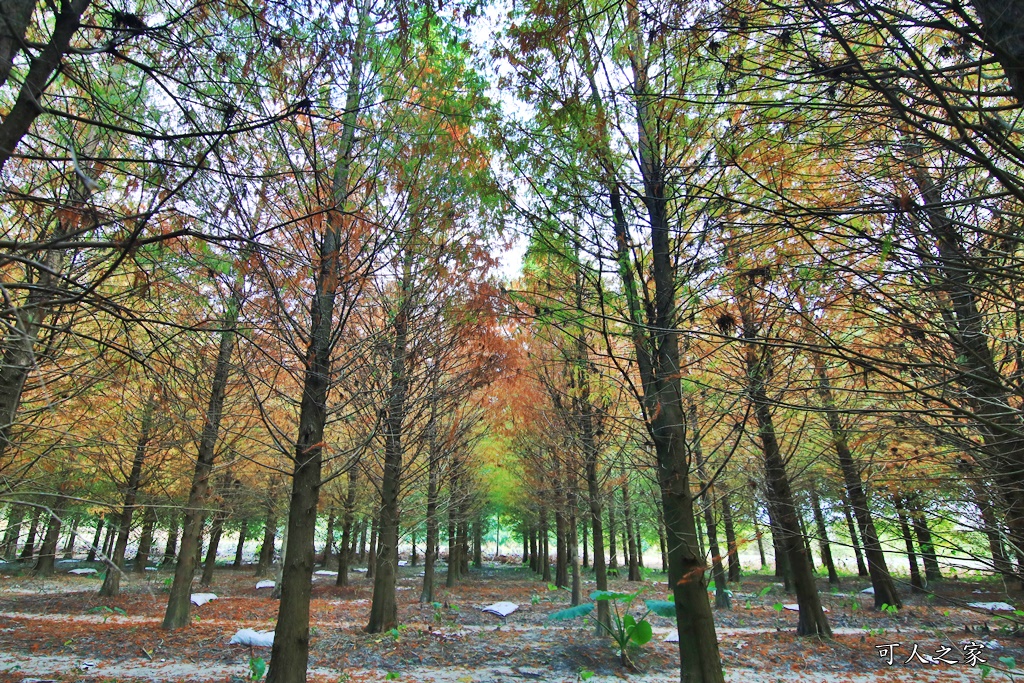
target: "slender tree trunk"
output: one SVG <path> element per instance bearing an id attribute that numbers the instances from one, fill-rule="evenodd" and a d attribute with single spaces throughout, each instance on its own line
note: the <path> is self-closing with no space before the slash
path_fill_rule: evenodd
<path id="1" fill-rule="evenodd" d="M 94 537 L 88 552 L 86 562 L 95 562 L 97 552 L 100 546 L 100 542 L 102 538 L 102 534 L 105 524 L 105 516 L 102 514 L 97 518 Z"/>
<path id="2" fill-rule="evenodd" d="M 126 484 L 123 507 L 119 520 L 117 538 L 112 557 L 108 557 L 106 574 L 99 595 L 107 597 L 118 595 L 125 561 L 125 555 L 142 475 L 142 470 L 145 460 L 147 448 L 151 435 L 153 416 L 156 406 L 156 392 L 154 391 L 147 400 L 142 415 L 140 431 L 130 474 Z"/>
<path id="3" fill-rule="evenodd" d="M 447 528 L 448 557 L 446 569 L 446 587 L 452 588 L 457 584 L 459 577 L 459 570 L 461 563 L 459 556 L 459 549 L 456 532 L 457 524 L 457 508 L 453 496 L 449 496 L 449 504 Z M 452 486 L 454 486 L 455 476 L 453 472 Z"/>
<path id="4" fill-rule="evenodd" d="M 664 524 L 663 511 L 658 508 L 658 525 L 659 547 L 661 562 L 661 570 L 667 573 L 668 565 L 666 544 Z"/>
<path id="5" fill-rule="evenodd" d="M 772 538 L 773 552 L 775 563 L 775 576 L 784 580 L 784 590 L 787 594 L 793 592 L 794 586 L 793 576 L 788 554 L 781 543 L 782 533 L 778 528 L 777 517 L 777 513 L 770 499 L 767 503 L 767 509 L 769 510 L 770 526 Z"/>
<path id="6" fill-rule="evenodd" d="M 368 542 L 367 567 L 366 579 L 373 579 L 376 573 L 378 549 L 378 515 L 371 518 Z"/>
<path id="7" fill-rule="evenodd" d="M 844 514 L 847 524 L 851 541 L 851 545 L 854 551 L 858 572 L 858 576 L 863 577 L 869 576 L 869 572 L 865 563 L 862 551 L 862 547 L 857 535 L 856 526 L 851 511 L 851 509 L 845 487 L 842 494 L 842 499 Z"/>
<path id="8" fill-rule="evenodd" d="M 384 458 L 379 529 L 380 539 L 380 550 L 377 556 L 369 621 L 365 629 L 367 633 L 378 633 L 397 627 L 396 584 L 400 517 L 399 502 L 404 453 L 403 440 L 409 379 L 407 362 L 409 325 L 414 284 L 413 273 L 415 249 L 407 245 L 402 256 L 402 276 L 400 293 L 392 324 L 394 336 L 390 361 L 390 384 L 384 424 Z"/>
<path id="9" fill-rule="evenodd" d="M 567 526 L 565 518 L 564 498 L 560 492 L 555 492 L 559 502 L 555 509 L 556 533 L 556 567 L 554 584 L 559 587 L 569 587 L 567 540 Z M 561 482 L 558 487 L 561 488 Z"/>
<path id="10" fill-rule="evenodd" d="M 884 604 L 893 605 L 900 609 L 902 604 L 887 566 L 870 510 L 866 493 L 849 447 L 846 432 L 843 426 L 832 394 L 830 381 L 823 360 L 816 356 L 814 360 L 818 377 L 818 393 L 823 405 L 845 484 L 846 493 L 856 519 L 867 562 L 867 567 L 874 591 L 875 607 L 879 608 Z"/>
<path id="11" fill-rule="evenodd" d="M 536 528 L 531 528 L 530 533 L 530 568 L 535 573 L 540 573 L 540 562 L 538 550 L 538 532 Z"/>
<path id="12" fill-rule="evenodd" d="M 111 513 L 107 527 L 101 553 L 102 555 L 101 560 L 105 562 L 113 555 L 113 549 L 120 523 L 121 515 L 117 513 Z"/>
<path id="13" fill-rule="evenodd" d="M 177 513 L 173 513 L 167 535 L 167 540 L 163 554 L 162 564 L 175 561 L 177 553 L 177 545 L 179 530 L 179 526 L 178 522 L 179 518 Z"/>
<path id="14" fill-rule="evenodd" d="M 812 486 L 810 490 L 813 511 L 819 539 L 819 548 L 823 563 L 827 569 L 829 583 L 833 585 L 839 585 L 839 578 L 834 564 L 829 541 L 827 534 L 827 529 L 816 488 Z"/>
<path id="15" fill-rule="evenodd" d="M 69 532 L 63 550 L 63 560 L 69 560 L 73 559 L 78 532 L 81 522 L 81 518 L 80 514 L 76 513 L 71 520 Z"/>
<path id="16" fill-rule="evenodd" d="M 225 312 L 212 384 L 192 478 L 188 501 L 186 505 L 178 558 L 162 625 L 163 629 L 179 629 L 189 624 L 191 586 L 193 581 L 195 568 L 200 556 L 202 527 L 210 491 L 210 477 L 213 469 L 229 374 L 237 324 L 241 303 L 242 276 L 239 270 Z"/>
<path id="17" fill-rule="evenodd" d="M 21 552 L 19 556 L 19 560 L 26 561 L 31 560 L 35 553 L 36 538 L 38 531 L 42 508 L 38 506 L 34 506 L 31 522 L 29 528 L 29 532 Z"/>
<path id="18" fill-rule="evenodd" d="M 48 576 L 54 574 L 55 561 L 63 514 L 66 503 L 63 495 L 57 495 L 52 502 L 52 509 L 47 513 L 48 521 L 43 540 L 34 570 L 37 575 Z"/>
<path id="19" fill-rule="evenodd" d="M 717 534 L 717 525 L 714 513 L 715 493 L 714 486 L 709 483 L 703 455 L 696 405 L 690 402 L 687 408 L 687 425 L 689 429 L 689 438 L 688 443 L 699 480 L 699 486 L 704 492 L 704 517 L 712 560 L 712 576 L 715 583 L 715 609 L 731 610 L 731 601 L 727 588 L 726 574 L 722 561 Z"/>
<path id="20" fill-rule="evenodd" d="M 237 569 L 241 568 L 243 564 L 244 545 L 247 539 L 248 533 L 248 519 L 242 519 L 239 524 L 238 538 L 232 568 Z"/>
<path id="21" fill-rule="evenodd" d="M 348 473 L 348 483 L 342 519 L 342 536 L 338 554 L 338 572 L 336 586 L 349 586 L 349 572 L 353 559 L 355 547 L 353 535 L 354 514 L 358 488 L 359 471 L 358 464 L 353 464 Z"/>
<path id="22" fill-rule="evenodd" d="M 797 635 L 831 637 L 831 630 L 824 614 L 816 586 L 810 557 L 800 530 L 800 516 L 796 507 L 781 451 L 778 443 L 766 384 L 772 373 L 772 360 L 770 347 L 758 348 L 758 328 L 754 318 L 750 291 L 754 284 L 754 275 L 740 274 L 736 295 L 741 316 L 744 345 L 744 356 L 748 380 L 748 395 L 753 407 L 761 444 L 770 506 L 774 507 L 774 514 L 780 535 L 779 543 L 790 562 L 799 608 Z"/>
<path id="23" fill-rule="evenodd" d="M 469 572 L 469 561 L 470 555 L 468 511 L 468 507 L 464 507 L 460 514 L 461 521 L 458 531 L 458 540 L 460 548 L 460 569 L 459 576 L 468 576 Z"/>
<path id="24" fill-rule="evenodd" d="M 588 528 L 589 526 L 586 517 L 585 517 L 580 520 L 582 552 L 582 566 L 584 569 L 589 568 L 588 543 Z"/>
<path id="25" fill-rule="evenodd" d="M 942 579 L 941 573 L 937 559 L 931 532 L 927 524 L 925 512 L 921 505 L 918 494 L 914 494 L 907 499 L 911 522 L 918 542 L 925 571 L 925 576 L 928 582 L 938 581 Z"/>
<path id="26" fill-rule="evenodd" d="M 274 498 L 276 483 L 271 480 L 268 491 L 268 506 L 264 529 L 264 535 L 257 561 L 257 565 L 255 573 L 255 577 L 266 577 L 273 562 L 278 521 Z"/>
<path id="27" fill-rule="evenodd" d="M 359 526 L 359 544 L 358 559 L 360 563 L 365 562 L 366 558 L 367 550 L 366 546 L 368 526 L 369 524 L 367 518 L 363 517 L 360 521 Z"/>
<path id="28" fill-rule="evenodd" d="M 476 568 L 482 568 L 482 526 L 481 521 L 478 519 L 473 522 L 473 527 L 472 531 L 473 535 L 473 566 Z"/>
<path id="29" fill-rule="evenodd" d="M 761 570 L 767 569 L 767 564 L 763 541 L 763 533 L 757 519 L 757 513 L 756 508 L 753 517 L 753 524 L 755 532 L 755 537 L 758 547 Z"/>
<path id="30" fill-rule="evenodd" d="M 25 510 L 25 506 L 17 504 L 12 504 L 9 509 L 7 523 L 2 546 L 2 557 L 7 561 L 12 561 L 16 555 L 21 530 L 23 523 Z"/>
<path id="31" fill-rule="evenodd" d="M 578 526 L 575 512 L 576 508 L 574 499 L 576 491 L 567 489 L 566 493 L 569 498 L 567 507 L 569 514 L 566 531 L 566 547 L 571 573 L 571 605 L 575 606 L 580 604 L 582 600 L 582 583 L 578 541 Z"/>
<path id="32" fill-rule="evenodd" d="M 358 29 L 351 53 L 350 73 L 339 136 L 339 148 L 333 174 L 331 204 L 326 214 L 326 225 L 320 245 L 314 295 L 310 307 L 310 324 L 297 438 L 295 442 L 294 468 L 286 533 L 280 603 L 267 683 L 305 683 L 308 662 L 310 601 L 313 566 L 315 524 L 321 483 L 323 440 L 331 378 L 331 360 L 335 330 L 334 312 L 342 267 L 341 260 L 346 247 L 342 239 L 349 193 L 353 187 L 350 179 L 355 151 L 355 138 L 362 91 L 362 67 L 369 24 L 367 6 L 361 5 L 358 12 Z"/>
<path id="33" fill-rule="evenodd" d="M 622 497 L 626 539 L 624 546 L 628 551 L 628 581 L 641 581 L 642 579 L 639 569 L 638 557 L 638 549 L 636 541 L 632 504 L 630 494 L 628 478 L 624 476 L 624 480 L 622 486 Z"/>
<path id="34" fill-rule="evenodd" d="M 980 509 L 984 532 L 988 541 L 993 563 L 993 568 L 1001 574 L 1004 580 L 1014 578 L 1014 573 L 1011 561 L 1003 541 L 1003 536 L 995 514 L 991 500 L 983 485 L 975 480 L 970 484 L 975 496 L 976 503 Z"/>
<path id="35" fill-rule="evenodd" d="M 549 545 L 550 531 L 548 523 L 547 510 L 546 506 L 541 506 L 540 512 L 541 526 L 541 546 L 540 550 L 542 567 L 541 566 L 542 580 L 550 583 L 552 580 L 550 550 Z"/>
<path id="36" fill-rule="evenodd" d="M 153 534 L 157 519 L 156 509 L 152 506 L 145 506 L 143 514 L 143 525 L 137 553 L 133 563 L 133 573 L 144 574 L 152 548 L 153 542 Z"/>
<path id="37" fill-rule="evenodd" d="M 906 548 L 910 573 L 912 591 L 916 593 L 924 592 L 924 583 L 918 567 L 917 558 L 902 496 L 896 495 L 893 500 L 897 512 L 900 529 Z"/>
<path id="38" fill-rule="evenodd" d="M 333 507 L 329 514 L 327 528 L 326 537 L 323 555 L 323 566 L 326 567 L 330 562 L 333 552 L 335 541 L 335 526 L 336 516 Z"/>
<path id="39" fill-rule="evenodd" d="M 608 511 L 608 515 L 609 525 L 608 529 L 609 547 L 609 559 L 608 568 L 617 570 L 618 566 L 616 539 L 616 532 L 617 530 L 615 516 L 615 497 L 611 496 L 609 500 Z"/>
<path id="40" fill-rule="evenodd" d="M 725 529 L 728 555 L 728 578 L 730 582 L 739 582 L 741 578 L 741 567 L 737 540 L 729 493 L 724 493 L 720 499 L 723 521 Z"/>
<path id="41" fill-rule="evenodd" d="M 207 587 L 211 585 L 213 581 L 213 576 L 216 565 L 216 561 L 220 543 L 222 537 L 225 514 L 222 510 L 215 513 L 211 527 L 208 547 L 200 583 L 202 586 Z"/>

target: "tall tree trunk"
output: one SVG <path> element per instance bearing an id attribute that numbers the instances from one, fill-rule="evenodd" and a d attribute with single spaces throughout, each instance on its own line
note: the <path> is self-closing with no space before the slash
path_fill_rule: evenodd
<path id="1" fill-rule="evenodd" d="M 724 680 L 712 612 L 702 581 L 707 566 L 699 553 L 685 442 L 684 414 L 681 399 L 681 370 L 676 326 L 677 304 L 677 285 L 670 238 L 664 170 L 657 146 L 648 136 L 656 129 L 648 111 L 646 62 L 636 8 L 630 6 L 627 17 L 636 48 L 632 57 L 639 159 L 651 238 L 650 267 L 654 283 L 654 309 L 641 305 L 626 220 L 607 135 L 602 129 L 601 152 L 616 240 L 616 258 L 622 279 L 641 381 L 644 416 L 655 447 L 658 480 L 664 512 L 669 559 L 669 582 L 675 603 L 681 678 L 684 683 L 720 683 Z M 599 113 L 604 115 L 594 77 L 597 68 L 589 64 L 588 74 Z M 645 310 L 654 314 L 645 321 Z"/>
<path id="2" fill-rule="evenodd" d="M 714 513 L 715 494 L 714 487 L 709 481 L 704 461 L 696 405 L 691 402 L 687 407 L 687 424 L 689 431 L 688 443 L 699 480 L 699 487 L 705 491 L 703 503 L 704 507 L 704 517 L 712 560 L 712 576 L 715 583 L 715 605 L 717 609 L 727 610 L 731 609 L 731 601 L 727 588 L 726 574 L 722 561 L 717 533 L 717 525 Z"/>
<path id="3" fill-rule="evenodd" d="M 294 459 L 295 467 L 292 476 L 292 490 L 288 516 L 281 597 L 267 683 L 305 683 L 308 661 L 309 633 L 309 606 L 312 582 L 315 524 L 321 481 L 323 438 L 327 414 L 327 402 L 331 379 L 331 358 L 335 334 L 334 313 L 344 246 L 342 239 L 346 207 L 352 186 L 350 179 L 355 151 L 355 139 L 362 92 L 361 76 L 369 21 L 365 3 L 358 10 L 358 30 L 351 54 L 349 81 L 341 124 L 339 147 L 332 180 L 331 205 L 326 215 L 326 226 L 320 246 L 314 296 L 310 308 L 310 326 Z"/>
<path id="4" fill-rule="evenodd" d="M 476 568 L 482 568 L 482 524 L 479 518 L 473 522 L 472 528 L 473 542 L 473 566 Z"/>
<path id="5" fill-rule="evenodd" d="M 829 583 L 833 585 L 839 585 L 839 578 L 834 564 L 829 541 L 827 534 L 827 529 L 816 488 L 813 485 L 810 490 L 813 511 L 819 539 L 819 548 L 823 563 L 827 569 Z"/>
<path id="6" fill-rule="evenodd" d="M 403 441 L 409 385 L 408 351 L 409 319 L 413 304 L 414 270 L 415 247 L 407 243 L 402 258 L 402 281 L 397 307 L 393 314 L 392 330 L 394 335 L 390 361 L 390 383 L 384 423 L 384 461 L 381 491 L 380 526 L 380 549 L 377 556 L 369 621 L 365 629 L 366 633 L 379 633 L 397 627 L 397 612 L 396 587 L 400 516 L 399 503 L 404 454 Z"/>
<path id="7" fill-rule="evenodd" d="M 35 546 L 42 509 L 40 506 L 33 506 L 33 512 L 28 534 L 25 543 L 19 556 L 19 560 L 27 561 L 32 559 L 35 553 Z"/>
<path id="8" fill-rule="evenodd" d="M 542 580 L 548 582 L 552 582 L 550 550 L 549 545 L 550 531 L 548 523 L 547 510 L 546 506 L 541 506 L 540 512 L 541 528 L 541 546 L 540 551 L 542 567 L 541 566 Z"/>
<path id="9" fill-rule="evenodd" d="M 368 541 L 367 568 L 366 579 L 372 579 L 375 577 L 379 544 L 378 533 L 379 513 L 374 515 L 370 521 L 370 527 Z"/>
<path id="10" fill-rule="evenodd" d="M 582 567 L 585 569 L 589 568 L 588 541 L 588 529 L 589 525 L 586 517 L 583 517 L 580 521 L 581 540 L 582 550 Z"/>
<path id="11" fill-rule="evenodd" d="M 582 583 L 578 541 L 578 526 L 576 514 L 575 493 L 575 488 L 566 490 L 567 497 L 569 498 L 567 508 L 569 515 L 567 521 L 566 536 L 566 546 L 571 576 L 571 605 L 575 606 L 580 604 L 582 599 Z"/>
<path id="12" fill-rule="evenodd" d="M 831 630 L 823 610 L 815 583 L 812 564 L 800 528 L 800 520 L 776 434 L 767 386 L 767 382 L 772 373 L 772 359 L 769 347 L 758 348 L 759 333 L 752 309 L 750 290 L 754 284 L 754 274 L 739 274 L 736 296 L 741 316 L 744 357 L 748 381 L 748 396 L 753 406 L 761 444 L 770 505 L 773 509 L 779 534 L 779 544 L 789 560 L 799 605 L 797 635 L 831 637 Z"/>
<path id="13" fill-rule="evenodd" d="M 119 527 L 120 517 L 119 513 L 111 513 L 107 526 L 101 552 L 101 560 L 105 562 L 113 555 L 113 549 Z"/>
<path id="14" fill-rule="evenodd" d="M 133 573 L 143 574 L 148 564 L 149 556 L 152 550 L 154 529 L 157 521 L 156 509 L 152 505 L 144 507 L 142 533 L 140 539 L 137 553 L 133 563 Z"/>
<path id="15" fill-rule="evenodd" d="M 8 512 L 7 525 L 3 539 L 2 547 L 0 547 L 0 554 L 7 561 L 12 561 L 16 555 L 21 529 L 23 524 L 25 509 L 24 505 L 16 504 L 12 504 Z"/>
<path id="16" fill-rule="evenodd" d="M 79 513 L 75 513 L 69 526 L 69 530 L 65 544 L 63 548 L 63 555 L 62 559 L 67 560 L 73 559 L 77 539 L 77 535 L 81 522 L 81 517 Z"/>
<path id="17" fill-rule="evenodd" d="M 561 491 L 556 491 L 556 497 L 558 504 L 555 509 L 556 535 L 556 554 L 555 585 L 561 588 L 569 586 L 569 577 L 568 564 L 569 560 L 567 548 L 567 526 L 565 515 L 564 496 Z M 558 489 L 563 488 L 559 477 Z"/>
<path id="18" fill-rule="evenodd" d="M 658 514 L 658 525 L 659 547 L 661 562 L 661 571 L 667 572 L 668 568 L 667 552 L 665 534 L 663 512 L 659 507 Z"/>
<path id="19" fill-rule="evenodd" d="M 817 391 L 823 405 L 842 473 L 847 496 L 857 521 L 874 593 L 875 607 L 879 608 L 884 604 L 893 605 L 900 609 L 902 604 L 887 566 L 868 503 L 867 496 L 848 444 L 846 431 L 842 424 L 831 390 L 831 384 L 823 360 L 816 356 L 814 360 L 818 381 Z"/>
<path id="20" fill-rule="evenodd" d="M 539 562 L 537 548 L 537 536 L 536 527 L 530 526 L 527 532 L 527 547 L 529 567 L 531 571 L 535 573 L 538 572 Z"/>
<path id="21" fill-rule="evenodd" d="M 928 582 L 938 581 L 942 579 L 941 573 L 937 559 L 931 532 L 927 524 L 925 512 L 921 505 L 919 496 L 915 493 L 907 498 L 908 507 L 911 521 L 917 540 L 925 570 L 925 576 Z"/>
<path id="22" fill-rule="evenodd" d="M 177 555 L 177 546 L 179 530 L 179 519 L 178 515 L 175 511 L 171 517 L 171 521 L 168 529 L 167 540 L 163 554 L 162 564 L 174 561 Z"/>
<path id="23" fill-rule="evenodd" d="M 902 496 L 896 495 L 893 500 L 897 512 L 900 529 L 906 548 L 910 572 L 912 591 L 916 593 L 924 592 L 924 583 L 918 567 L 917 558 Z"/>
<path id="24" fill-rule="evenodd" d="M 366 547 L 368 524 L 369 524 L 367 518 L 363 517 L 360 521 L 359 526 L 359 542 L 358 559 L 360 563 L 365 562 L 367 550 Z"/>
<path id="25" fill-rule="evenodd" d="M 244 545 L 247 539 L 248 533 L 248 518 L 240 520 L 238 536 L 234 559 L 232 565 L 232 569 L 238 569 L 242 567 L 243 561 Z"/>
<path id="26" fill-rule="evenodd" d="M 66 505 L 66 499 L 63 494 L 59 494 L 52 500 L 52 509 L 47 511 L 48 521 L 43 540 L 34 570 L 37 575 L 48 576 L 54 573 L 56 555 L 64 509 Z"/>
<path id="27" fill-rule="evenodd" d="M 217 556 L 223 531 L 223 526 L 226 515 L 223 510 L 218 510 L 215 514 L 211 525 L 209 542 L 206 556 L 203 567 L 203 571 L 200 582 L 202 586 L 207 587 L 212 585 Z"/>
<path id="28" fill-rule="evenodd" d="M 268 573 L 274 558 L 278 519 L 274 499 L 276 486 L 276 482 L 272 480 L 268 487 L 268 505 L 264 527 L 263 539 L 257 561 L 257 565 L 255 573 L 255 577 L 265 577 Z"/>
<path id="29" fill-rule="evenodd" d="M 624 477 L 622 487 L 622 495 L 624 522 L 626 537 L 624 545 L 628 552 L 628 581 L 641 581 L 642 577 L 639 570 L 637 541 L 634 526 L 633 510 L 629 486 L 628 476 L 623 471 Z"/>
<path id="30" fill-rule="evenodd" d="M 338 573 L 336 581 L 336 586 L 349 586 L 349 570 L 355 554 L 355 545 L 353 535 L 354 516 L 356 500 L 358 491 L 359 467 L 358 463 L 353 463 L 348 472 L 348 482 L 342 520 L 342 536 L 338 554 Z"/>
<path id="31" fill-rule="evenodd" d="M 457 507 L 454 498 L 451 494 L 449 498 L 447 529 L 448 557 L 446 569 L 446 587 L 454 587 L 458 582 L 461 563 L 459 556 L 460 550 L 457 541 L 457 536 L 456 532 L 457 524 Z M 456 479 L 455 473 L 453 471 L 451 487 L 454 487 Z"/>
<path id="32" fill-rule="evenodd" d="M 728 492 L 721 495 L 720 501 L 722 509 L 722 514 L 726 537 L 728 557 L 728 578 L 730 582 L 739 582 L 741 578 L 741 565 L 732 509 Z"/>
<path id="33" fill-rule="evenodd" d="M 119 519 L 117 538 L 112 557 L 107 558 L 107 570 L 99 595 L 107 597 L 118 595 L 125 561 L 125 555 L 142 475 L 142 471 L 151 434 L 153 415 L 155 411 L 157 395 L 155 389 L 148 398 L 144 407 L 141 423 L 131 470 L 125 487 L 124 502 Z"/>
<path id="34" fill-rule="evenodd" d="M 753 525 L 755 533 L 755 537 L 758 547 L 761 570 L 767 569 L 767 564 L 763 541 L 763 533 L 757 519 L 757 511 L 755 507 L 753 518 Z"/>
<path id="35" fill-rule="evenodd" d="M 615 517 L 615 498 L 613 494 L 609 499 L 608 510 L 608 518 L 609 524 L 608 528 L 609 548 L 609 559 L 608 568 L 617 570 L 618 564 L 616 538 L 617 527 Z"/>
<path id="36" fill-rule="evenodd" d="M 858 570 L 858 576 L 863 577 L 869 576 L 869 572 L 865 563 L 862 551 L 862 547 L 857 535 L 856 526 L 851 512 L 851 508 L 845 488 L 843 488 L 842 499 L 844 514 L 846 520 Z"/>
<path id="37" fill-rule="evenodd" d="M 330 562 L 333 553 L 335 541 L 335 529 L 336 515 L 333 507 L 329 514 L 323 556 L 323 566 L 326 567 Z"/>
<path id="38" fill-rule="evenodd" d="M 191 587 L 197 562 L 200 555 L 202 527 L 210 492 L 210 477 L 213 469 L 228 380 L 231 367 L 231 360 L 241 302 L 242 275 L 239 270 L 225 312 L 212 384 L 188 499 L 186 504 L 178 558 L 162 625 L 163 629 L 179 629 L 189 624 Z"/>
<path id="39" fill-rule="evenodd" d="M 105 516 L 101 513 L 97 518 L 94 537 L 87 554 L 86 562 L 94 562 L 100 547 L 100 542 L 102 538 L 102 534 L 105 524 Z"/>

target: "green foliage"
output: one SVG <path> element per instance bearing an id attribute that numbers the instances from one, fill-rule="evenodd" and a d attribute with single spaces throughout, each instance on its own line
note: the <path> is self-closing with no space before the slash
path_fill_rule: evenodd
<path id="1" fill-rule="evenodd" d="M 109 618 L 112 614 L 118 614 L 122 616 L 126 616 L 126 612 L 124 609 L 117 607 L 112 608 L 105 605 L 101 605 L 88 609 L 86 613 L 97 614 L 103 614 L 103 623 L 106 623 Z"/>
<path id="2" fill-rule="evenodd" d="M 594 604 L 586 604 L 572 607 L 552 613 L 548 617 L 549 620 L 558 621 L 569 620 L 585 616 L 594 610 Z"/>
<path id="3" fill-rule="evenodd" d="M 880 607 L 880 611 L 894 617 L 898 614 L 899 608 L 895 605 L 891 605 L 887 603 L 882 603 L 884 604 Z"/>
<path id="4" fill-rule="evenodd" d="M 647 610 L 638 618 L 629 613 L 632 603 L 641 596 L 642 591 L 634 593 L 623 593 L 608 591 L 594 591 L 589 596 L 595 603 L 604 601 L 609 603 L 611 624 L 605 624 L 599 621 L 599 625 L 613 640 L 619 651 L 623 665 L 631 669 L 635 668 L 629 654 L 630 648 L 638 648 L 650 642 L 653 636 L 653 629 L 647 618 L 651 613 L 667 617 L 675 617 L 675 604 L 667 601 L 655 600 L 646 601 Z M 594 609 L 595 604 L 587 604 L 564 609 L 549 615 L 549 620 L 567 620 L 589 615 Z"/>
<path id="5" fill-rule="evenodd" d="M 386 673 L 385 680 L 397 680 L 400 678 L 400 674 L 396 672 L 393 671 Z"/>
<path id="6" fill-rule="evenodd" d="M 249 677 L 251 681 L 260 681 L 266 672 L 266 662 L 262 657 L 250 656 L 248 663 L 249 669 Z"/>
<path id="7" fill-rule="evenodd" d="M 583 669 L 580 669 L 578 673 L 578 679 L 581 681 L 586 681 L 594 676 L 594 673 L 595 672 Z"/>

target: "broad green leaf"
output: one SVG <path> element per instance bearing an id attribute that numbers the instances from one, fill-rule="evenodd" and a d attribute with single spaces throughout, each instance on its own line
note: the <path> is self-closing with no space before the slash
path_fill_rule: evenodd
<path id="1" fill-rule="evenodd" d="M 628 629 L 627 634 L 630 639 L 636 644 L 641 646 L 647 643 L 652 639 L 653 635 L 651 624 L 647 620 L 642 620 L 634 626 Z"/>
<path id="2" fill-rule="evenodd" d="M 588 615 L 594 608 L 594 604 L 587 604 L 572 607 L 552 613 L 548 617 L 549 620 L 570 620 Z"/>
<path id="3" fill-rule="evenodd" d="M 590 594 L 590 599 L 597 601 L 610 600 L 608 601 L 630 600 L 636 597 L 636 595 L 609 591 L 595 591 Z"/>
<path id="4" fill-rule="evenodd" d="M 676 607 L 674 602 L 659 600 L 647 600 L 645 603 L 648 609 L 653 613 L 659 616 L 672 618 L 676 616 Z"/>

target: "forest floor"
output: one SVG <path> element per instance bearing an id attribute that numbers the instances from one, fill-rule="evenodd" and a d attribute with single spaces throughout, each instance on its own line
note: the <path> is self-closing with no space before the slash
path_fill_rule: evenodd
<path id="1" fill-rule="evenodd" d="M 516 681 L 578 681 L 582 672 L 594 672 L 593 683 L 622 679 L 643 683 L 678 681 L 678 645 L 663 640 L 675 629 L 672 620 L 651 615 L 655 638 L 634 655 L 639 671 L 626 672 L 608 640 L 594 636 L 592 621 L 549 622 L 548 614 L 568 606 L 569 592 L 552 588 L 519 565 L 488 564 L 453 589 L 445 589 L 442 564 L 436 605 L 419 605 L 420 567 L 401 567 L 399 586 L 399 629 L 385 634 L 364 634 L 372 587 L 364 574 L 352 573 L 352 587 L 335 588 L 333 576 L 315 576 L 311 612 L 310 681 L 336 683 L 392 680 L 429 683 L 478 683 Z M 1007 594 L 1001 582 L 976 576 L 944 579 L 923 595 L 904 594 L 906 605 L 895 615 L 874 610 L 872 597 L 858 592 L 869 585 L 866 579 L 847 576 L 838 589 L 820 584 L 835 636 L 830 641 L 795 637 L 796 613 L 784 607 L 796 601 L 768 574 L 749 574 L 734 589 L 732 610 L 716 610 L 715 617 L 727 681 L 747 683 L 818 681 L 825 683 L 866 683 L 880 681 L 1024 681 L 1024 631 L 1016 628 L 1014 612 L 995 613 L 966 606 L 971 602 L 1024 603 L 1019 593 Z M 192 626 L 172 633 L 160 629 L 171 574 L 165 570 L 123 580 L 120 597 L 98 597 L 99 578 L 66 574 L 75 564 L 64 563 L 54 578 L 42 579 L 12 565 L 0 565 L 0 682 L 85 681 L 145 682 L 250 680 L 250 658 L 269 658 L 269 650 L 227 644 L 237 629 L 272 630 L 279 606 L 266 589 L 256 590 L 251 570 L 218 569 L 212 587 L 194 590 L 215 592 L 219 598 L 193 610 Z M 653 574 L 642 584 L 613 579 L 611 589 L 626 592 L 644 590 L 643 598 L 666 598 L 664 574 Z M 499 601 L 516 602 L 520 608 L 506 622 L 477 608 Z"/>

